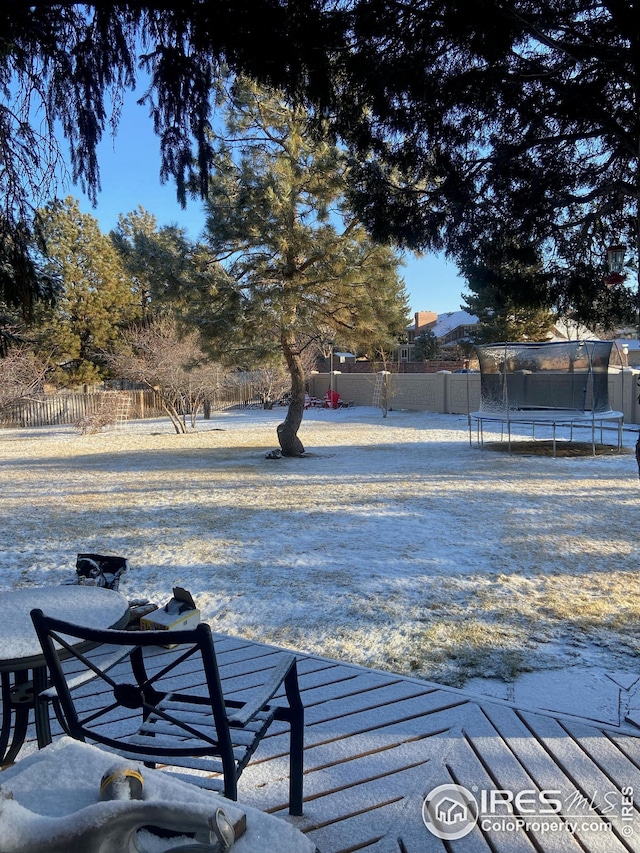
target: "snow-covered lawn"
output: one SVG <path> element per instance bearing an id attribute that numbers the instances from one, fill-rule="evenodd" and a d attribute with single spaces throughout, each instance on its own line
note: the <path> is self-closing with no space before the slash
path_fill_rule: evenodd
<path id="1" fill-rule="evenodd" d="M 638 429 L 624 430 L 625 453 L 565 458 L 478 449 L 470 444 L 466 417 L 392 411 L 385 420 L 377 409 L 308 411 L 300 433 L 309 458 L 268 460 L 264 454 L 276 447 L 275 429 L 285 411 L 240 410 L 201 421 L 197 432 L 178 437 L 167 421 L 138 421 L 114 432 L 82 436 L 70 427 L 0 431 L 0 486 L 3 497 L 1 588 L 57 583 L 74 576 L 75 554 L 84 551 L 127 556 L 131 567 L 120 588 L 129 598 L 143 596 L 162 604 L 176 584 L 191 590 L 205 618 L 216 630 L 457 686 L 477 677 L 496 677 L 511 683 L 525 672 L 548 672 L 586 667 L 615 673 L 640 674 L 639 481 L 633 449 Z"/>

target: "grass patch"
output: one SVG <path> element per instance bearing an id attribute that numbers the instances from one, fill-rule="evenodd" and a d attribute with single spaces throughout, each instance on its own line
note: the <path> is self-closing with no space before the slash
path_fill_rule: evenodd
<path id="1" fill-rule="evenodd" d="M 458 623 L 442 622 L 427 628 L 418 639 L 421 646 L 428 651 L 426 657 L 410 659 L 410 667 L 414 674 L 422 673 L 426 665 L 437 672 L 438 680 L 446 679 L 447 683 L 461 687 L 465 681 L 474 677 L 498 678 L 508 682 L 514 681 L 520 673 L 533 671 L 526 652 L 520 646 L 522 638 L 520 631 L 473 619 Z"/>
<path id="2" fill-rule="evenodd" d="M 571 664 L 587 646 L 594 649 L 594 655 L 614 653 L 623 669 L 625 658 L 629 668 L 637 669 L 637 655 L 640 650 L 640 581 L 634 573 L 621 571 L 606 575 L 596 572 L 523 575 L 497 575 L 490 584 L 484 579 L 466 579 L 463 583 L 450 578 L 430 591 L 429 599 L 419 613 L 411 613 L 405 654 L 391 654 L 377 665 L 459 687 L 474 677 L 497 678 L 509 683 L 525 672 Z"/>

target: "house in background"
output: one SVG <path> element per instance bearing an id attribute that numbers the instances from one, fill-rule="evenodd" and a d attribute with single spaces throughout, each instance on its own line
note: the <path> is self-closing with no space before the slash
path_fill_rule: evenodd
<path id="1" fill-rule="evenodd" d="M 439 314 L 429 311 L 416 312 L 414 316 L 414 322 L 406 328 L 407 342 L 399 346 L 399 361 L 404 362 L 414 361 L 415 339 L 427 331 L 434 335 L 440 350 L 450 350 L 460 343 L 468 343 L 471 330 L 478 322 L 478 318 L 462 310 Z"/>
<path id="2" fill-rule="evenodd" d="M 400 345 L 397 358 L 401 362 L 411 362 L 415 360 L 415 341 L 422 333 L 429 332 L 435 336 L 439 353 L 445 358 L 460 344 L 468 344 L 471 340 L 474 327 L 478 324 L 478 317 L 463 310 L 439 314 L 429 311 L 415 312 L 414 322 L 406 327 L 407 342 Z M 558 318 L 547 338 L 551 342 L 586 339 L 598 341 L 599 337 L 586 327 L 569 320 Z M 629 353 L 636 349 L 629 346 Z"/>
<path id="3" fill-rule="evenodd" d="M 587 327 L 572 320 L 565 319 L 558 317 L 555 322 L 550 333 L 548 334 L 547 339 L 550 342 L 561 342 L 571 340 L 600 340 L 600 337 Z"/>
<path id="4" fill-rule="evenodd" d="M 437 340 L 439 345 L 442 349 L 451 349 L 455 347 L 459 344 L 469 344 L 473 328 L 478 322 L 478 318 L 462 309 L 455 312 L 449 312 L 439 315 L 436 322 L 431 329 Z"/>
<path id="5" fill-rule="evenodd" d="M 626 336 L 624 337 L 616 338 L 615 343 L 621 355 L 621 360 L 624 367 L 631 367 L 636 369 L 640 369 L 640 340 L 636 337 L 630 337 Z"/>
<path id="6" fill-rule="evenodd" d="M 357 356 L 353 353 L 334 350 L 330 355 L 319 357 L 317 367 L 323 372 L 340 371 L 346 368 L 346 366 L 355 364 Z"/>

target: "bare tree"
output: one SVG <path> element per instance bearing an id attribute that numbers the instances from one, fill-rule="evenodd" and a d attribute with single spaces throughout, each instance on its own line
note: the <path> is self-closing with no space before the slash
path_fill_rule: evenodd
<path id="1" fill-rule="evenodd" d="M 291 391 L 291 376 L 284 362 L 276 362 L 238 373 L 227 378 L 228 383 L 233 380 L 236 384 L 251 384 L 253 391 L 260 399 L 265 409 L 271 409 L 276 402 L 290 397 Z M 314 338 L 308 337 L 299 339 L 298 345 L 305 378 L 317 367 L 317 358 L 320 350 Z"/>
<path id="2" fill-rule="evenodd" d="M 94 411 L 88 412 L 75 423 L 75 427 L 83 434 L 94 434 L 108 428 L 116 428 L 124 423 L 128 417 L 132 401 L 130 392 L 110 391 L 103 391 L 93 396 L 97 403 Z"/>
<path id="3" fill-rule="evenodd" d="M 211 362 L 201 349 L 197 331 L 180 335 L 175 319 L 170 316 L 162 316 L 154 319 L 146 325 L 132 327 L 125 335 L 125 350 L 109 357 L 110 367 L 119 377 L 135 382 L 139 382 L 156 391 L 177 433 L 187 433 L 187 417 L 189 417 L 191 429 L 195 428 L 197 415 L 207 400 L 212 398 L 224 383 L 224 371 L 218 364 Z"/>
<path id="4" fill-rule="evenodd" d="M 291 390 L 291 377 L 283 366 L 272 365 L 257 368 L 252 370 L 238 372 L 227 376 L 227 385 L 232 386 L 245 386 L 250 385 L 252 390 L 252 396 L 258 396 L 265 410 L 273 408 L 274 403 L 281 399 Z"/>
<path id="5" fill-rule="evenodd" d="M 38 398 L 43 394 L 45 377 L 48 369 L 48 364 L 24 346 L 9 349 L 7 355 L 0 360 L 0 412 L 23 400 Z"/>

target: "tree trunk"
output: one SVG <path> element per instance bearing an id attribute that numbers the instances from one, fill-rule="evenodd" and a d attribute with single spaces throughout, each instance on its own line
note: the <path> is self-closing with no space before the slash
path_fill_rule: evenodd
<path id="1" fill-rule="evenodd" d="M 162 406 L 169 417 L 177 434 L 184 434 L 187 432 L 185 424 L 177 410 L 173 404 L 167 402 L 166 400 L 162 399 Z"/>
<path id="2" fill-rule="evenodd" d="M 283 332 L 281 339 L 283 351 L 291 377 L 291 398 L 286 417 L 284 422 L 278 425 L 277 430 L 278 439 L 283 456 L 300 456 L 304 454 L 305 449 L 297 435 L 303 418 L 305 394 L 305 382 L 304 367 L 293 336 L 289 336 Z"/>

